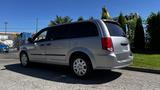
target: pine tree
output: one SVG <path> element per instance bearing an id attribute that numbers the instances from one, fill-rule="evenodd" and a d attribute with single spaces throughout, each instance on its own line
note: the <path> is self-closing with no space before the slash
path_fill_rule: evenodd
<path id="1" fill-rule="evenodd" d="M 125 17 L 124 17 L 122 13 L 121 12 L 118 18 L 118 21 L 120 25 L 123 29 L 126 34 L 126 27 L 127 21 Z"/>
<path id="2" fill-rule="evenodd" d="M 159 38 L 160 34 L 160 12 L 156 13 L 152 13 L 148 18 L 147 21 L 148 26 L 147 27 L 147 32 L 149 33 L 150 39 L 150 48 L 154 49 L 155 50 L 160 50 L 160 42 Z"/>
<path id="3" fill-rule="evenodd" d="M 134 43 L 135 49 L 139 50 L 143 50 L 145 46 L 145 40 L 144 31 L 142 23 L 142 20 L 140 16 L 137 20 L 135 33 L 134 34 Z"/>

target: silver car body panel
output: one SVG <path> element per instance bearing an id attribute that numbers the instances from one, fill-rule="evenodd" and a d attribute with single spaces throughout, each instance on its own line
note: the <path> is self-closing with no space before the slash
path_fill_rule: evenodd
<path id="1" fill-rule="evenodd" d="M 133 57 L 130 50 L 129 42 L 127 38 L 123 37 L 110 36 L 108 29 L 104 22 L 101 20 L 93 20 L 92 22 L 96 24 L 97 28 L 98 28 L 99 36 L 90 37 L 76 38 L 49 41 L 42 42 L 40 43 L 28 44 L 21 47 L 21 51 L 26 51 L 31 62 L 37 62 L 53 64 L 64 65 L 69 65 L 69 60 L 71 55 L 75 52 L 82 52 L 86 54 L 90 59 L 94 70 L 95 69 L 107 69 L 120 68 L 125 67 L 131 64 Z M 113 43 L 114 51 L 115 52 L 110 52 L 102 49 L 101 38 L 103 37 L 111 37 Z M 44 45 L 51 44 L 48 46 L 42 46 L 44 47 L 38 46 L 41 44 L 46 44 Z M 37 53 L 38 52 L 37 56 L 35 55 L 33 55 Z M 128 44 L 126 45 L 120 45 L 122 44 Z"/>

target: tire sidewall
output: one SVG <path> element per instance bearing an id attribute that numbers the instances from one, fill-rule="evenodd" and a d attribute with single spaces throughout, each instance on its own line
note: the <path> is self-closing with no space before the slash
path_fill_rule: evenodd
<path id="1" fill-rule="evenodd" d="M 76 55 L 72 57 L 71 60 L 70 67 L 72 71 L 72 73 L 76 76 L 80 78 L 84 78 L 88 77 L 91 73 L 93 69 L 92 70 L 92 66 L 89 58 L 85 55 Z M 73 64 L 76 59 L 79 59 L 77 58 L 82 59 L 84 60 L 82 61 L 85 61 L 87 68 L 86 74 L 82 76 L 76 74 L 76 73 L 73 68 Z"/>
<path id="2" fill-rule="evenodd" d="M 25 67 L 29 66 L 29 59 L 27 54 L 23 52 L 20 54 L 20 58 L 21 66 Z M 24 54 L 27 58 L 27 64 L 25 66 L 22 62 L 22 57 Z"/>

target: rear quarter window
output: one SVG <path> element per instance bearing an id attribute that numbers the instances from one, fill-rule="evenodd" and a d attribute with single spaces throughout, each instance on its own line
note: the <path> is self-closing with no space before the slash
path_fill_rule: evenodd
<path id="1" fill-rule="evenodd" d="M 126 37 L 126 35 L 123 30 L 118 24 L 107 22 L 105 22 L 106 25 L 108 29 L 111 36 L 117 36 L 122 37 Z"/>
<path id="2" fill-rule="evenodd" d="M 78 23 L 70 24 L 69 27 L 69 34 L 70 38 L 74 38 L 85 37 L 98 36 L 98 32 L 97 28 L 95 24 L 91 22 L 80 22 L 82 23 Z"/>

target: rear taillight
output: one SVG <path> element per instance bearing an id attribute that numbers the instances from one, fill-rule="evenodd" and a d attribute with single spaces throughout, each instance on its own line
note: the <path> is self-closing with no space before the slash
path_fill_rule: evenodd
<path id="1" fill-rule="evenodd" d="M 113 46 L 112 39 L 109 37 L 103 37 L 101 40 L 102 44 L 102 48 L 105 50 L 111 51 L 115 51 L 113 50 Z"/>

